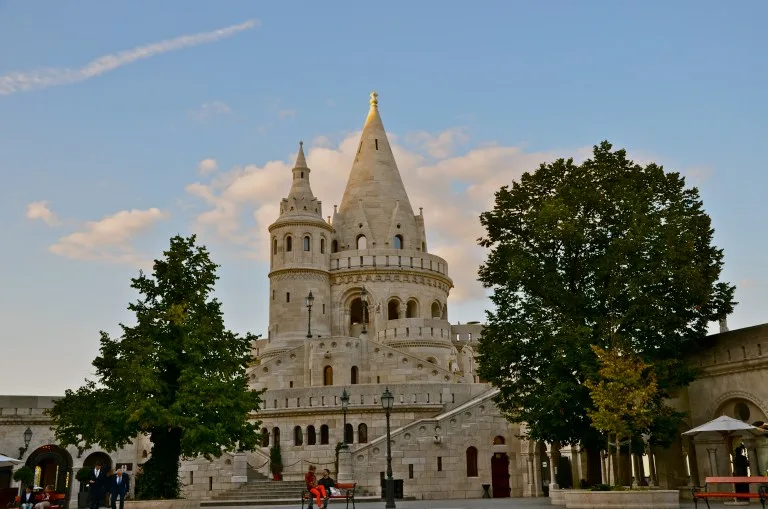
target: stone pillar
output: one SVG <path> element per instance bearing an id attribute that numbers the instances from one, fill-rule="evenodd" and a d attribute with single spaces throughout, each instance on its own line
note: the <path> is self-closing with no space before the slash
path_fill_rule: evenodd
<path id="1" fill-rule="evenodd" d="M 337 482 L 344 483 L 355 482 L 353 467 L 352 454 L 351 450 L 348 448 L 339 450 L 339 458 L 338 465 Z"/>
<path id="2" fill-rule="evenodd" d="M 548 452 L 548 456 L 550 464 L 550 482 L 549 489 L 550 497 L 552 496 L 551 492 L 555 489 L 559 489 L 559 486 L 557 482 L 557 471 L 559 463 L 559 449 L 558 444 L 551 444 Z"/>
<path id="3" fill-rule="evenodd" d="M 650 479 L 649 480 L 649 486 L 657 486 L 657 480 L 655 464 L 655 458 L 652 449 L 649 448 L 648 452 L 649 474 Z"/>
<path id="4" fill-rule="evenodd" d="M 247 455 L 243 452 L 232 453 L 232 472 L 231 483 L 245 483 L 248 481 L 247 472 Z"/>
<path id="5" fill-rule="evenodd" d="M 709 464 L 710 476 L 718 476 L 719 474 L 718 464 L 717 457 L 717 448 L 707 448 Z"/>
<path id="6" fill-rule="evenodd" d="M 531 497 L 536 496 L 535 484 L 534 463 L 534 459 L 533 455 L 528 453 L 521 455 L 525 466 L 525 483 L 523 497 Z"/>

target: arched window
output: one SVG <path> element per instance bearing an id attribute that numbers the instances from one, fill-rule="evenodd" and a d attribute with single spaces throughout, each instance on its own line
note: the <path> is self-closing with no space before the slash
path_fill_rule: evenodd
<path id="1" fill-rule="evenodd" d="M 311 240 L 309 236 L 305 236 L 303 239 L 303 250 L 306 251 L 310 251 L 311 244 Z"/>
<path id="2" fill-rule="evenodd" d="M 478 477 L 478 450 L 473 446 L 469 446 L 466 451 L 467 477 Z"/>
<path id="3" fill-rule="evenodd" d="M 269 447 L 269 432 L 267 428 L 262 428 L 261 433 L 261 447 Z"/>
<path id="4" fill-rule="evenodd" d="M 358 427 L 358 443 L 366 443 L 368 442 L 367 433 L 367 426 L 365 423 L 361 423 Z"/>
<path id="5" fill-rule="evenodd" d="M 402 235 L 397 234 L 399 235 L 395 235 L 393 239 L 393 243 L 394 249 L 403 249 L 403 239 Z"/>
<path id="6" fill-rule="evenodd" d="M 440 318 L 441 314 L 440 306 L 439 302 L 435 301 L 431 306 L 431 314 L 432 318 Z"/>
<path id="7" fill-rule="evenodd" d="M 311 425 L 307 427 L 307 445 L 316 445 L 316 434 L 315 427 Z"/>
<path id="8" fill-rule="evenodd" d="M 351 423 L 347 423 L 345 427 L 345 440 L 347 444 L 353 444 L 354 442 L 354 428 L 352 424 Z"/>
<path id="9" fill-rule="evenodd" d="M 359 376 L 359 371 L 357 366 L 352 366 L 351 371 L 351 384 L 358 384 L 359 382 L 358 378 Z"/>
<path id="10" fill-rule="evenodd" d="M 504 445 L 505 443 L 505 438 L 502 436 L 495 436 L 493 440 L 493 445 Z"/>
<path id="11" fill-rule="evenodd" d="M 333 239 L 331 247 L 331 252 L 334 253 L 338 252 L 338 241 Z"/>
<path id="12" fill-rule="evenodd" d="M 297 425 L 294 429 L 294 446 L 299 446 L 303 445 L 303 432 L 301 427 Z"/>
<path id="13" fill-rule="evenodd" d="M 447 314 L 447 303 L 443 306 L 442 311 L 442 318 L 443 320 L 447 320 L 448 319 Z"/>
<path id="14" fill-rule="evenodd" d="M 321 238 L 320 245 L 320 253 L 323 254 L 325 253 L 325 238 Z"/>
<path id="15" fill-rule="evenodd" d="M 354 325 L 363 323 L 364 318 L 363 307 L 362 302 L 360 298 L 355 298 L 352 302 L 350 308 L 350 325 Z"/>
<path id="16" fill-rule="evenodd" d="M 320 444 L 323 445 L 328 445 L 329 443 L 329 428 L 326 424 L 320 426 Z"/>
<path id="17" fill-rule="evenodd" d="M 292 250 L 292 238 L 291 236 L 287 236 L 285 241 L 286 247 L 286 252 L 291 252 Z"/>
<path id="18" fill-rule="evenodd" d="M 388 303 L 388 320 L 395 320 L 399 318 L 399 301 L 395 299 L 391 299 Z"/>
<path id="19" fill-rule="evenodd" d="M 278 251 L 278 244 L 277 239 L 273 239 L 273 254 L 276 255 Z"/>
<path id="20" fill-rule="evenodd" d="M 356 243 L 358 251 L 359 250 L 363 250 L 367 249 L 367 240 L 365 236 L 366 235 L 358 235 Z"/>
<path id="21" fill-rule="evenodd" d="M 407 302 L 406 311 L 406 318 L 414 318 L 418 317 L 418 304 L 416 300 L 412 299 Z"/>
<path id="22" fill-rule="evenodd" d="M 274 427 L 272 433 L 272 441 L 273 445 L 279 445 L 280 443 L 280 431 L 279 427 Z"/>
<path id="23" fill-rule="evenodd" d="M 328 386 L 333 385 L 333 368 L 330 366 L 325 366 L 323 370 L 323 384 L 324 386 Z"/>

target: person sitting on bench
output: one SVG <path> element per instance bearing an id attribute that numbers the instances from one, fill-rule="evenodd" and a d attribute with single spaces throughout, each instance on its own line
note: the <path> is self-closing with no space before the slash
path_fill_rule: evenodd
<path id="1" fill-rule="evenodd" d="M 316 468 L 314 465 L 310 465 L 307 473 L 305 476 L 305 481 L 308 493 L 309 502 L 308 507 L 312 508 L 312 495 L 316 497 L 318 508 L 323 507 L 327 507 L 328 498 L 324 485 L 318 485 L 317 479 L 315 474 Z M 325 505 L 321 507 L 322 499 L 325 499 Z"/>
<path id="2" fill-rule="evenodd" d="M 25 493 L 22 494 L 20 498 L 20 509 L 32 509 L 35 504 L 35 495 L 32 491 L 32 487 L 28 485 L 25 489 Z"/>
<path id="3" fill-rule="evenodd" d="M 335 486 L 335 481 L 330 477 L 330 473 L 328 469 L 324 469 L 321 473 L 321 477 L 318 481 L 318 485 L 320 485 L 324 487 L 328 496 L 338 496 L 342 493 Z"/>

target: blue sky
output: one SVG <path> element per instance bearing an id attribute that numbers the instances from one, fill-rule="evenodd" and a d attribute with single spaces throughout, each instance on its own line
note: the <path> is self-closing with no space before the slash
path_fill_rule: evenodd
<path id="1" fill-rule="evenodd" d="M 230 328 L 264 333 L 267 323 L 267 268 L 262 238 L 290 184 L 289 169 L 300 139 L 305 139 L 315 192 L 324 202 L 326 216 L 339 201 L 371 90 L 378 90 L 382 117 L 395 142 L 398 160 L 414 209 L 423 205 L 431 250 L 448 259 L 457 286 L 450 301 L 452 322 L 483 319 L 483 291 L 473 280 L 483 253 L 471 244 L 481 233 L 476 216 L 491 204 L 493 190 L 543 161 L 560 156 L 579 156 L 603 138 L 628 149 L 635 160 L 654 161 L 684 173 L 701 192 L 716 229 L 716 243 L 726 251 L 724 278 L 738 285 L 739 306 L 729 322 L 732 329 L 766 322 L 765 189 L 768 182 L 761 152 L 768 137 L 766 2 L 754 0 L 734 3 L 699 0 L 624 2 L 369 2 L 135 1 L 131 2 L 0 0 L 0 239 L 0 337 L 6 374 L 0 375 L 0 394 L 58 394 L 81 383 L 90 371 L 100 329 L 116 332 L 118 321 L 128 321 L 129 280 L 145 262 L 160 253 L 172 234 L 198 232 L 221 267 L 219 291 Z"/>

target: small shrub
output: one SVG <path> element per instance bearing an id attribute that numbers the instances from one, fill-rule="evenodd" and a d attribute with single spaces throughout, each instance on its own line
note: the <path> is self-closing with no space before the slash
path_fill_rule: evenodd
<path id="1" fill-rule="evenodd" d="M 607 484 L 597 484 L 591 487 L 591 491 L 611 491 L 611 486 Z"/>
<path id="2" fill-rule="evenodd" d="M 591 488 L 591 484 L 585 479 L 580 479 L 579 484 L 580 489 L 587 489 Z"/>

